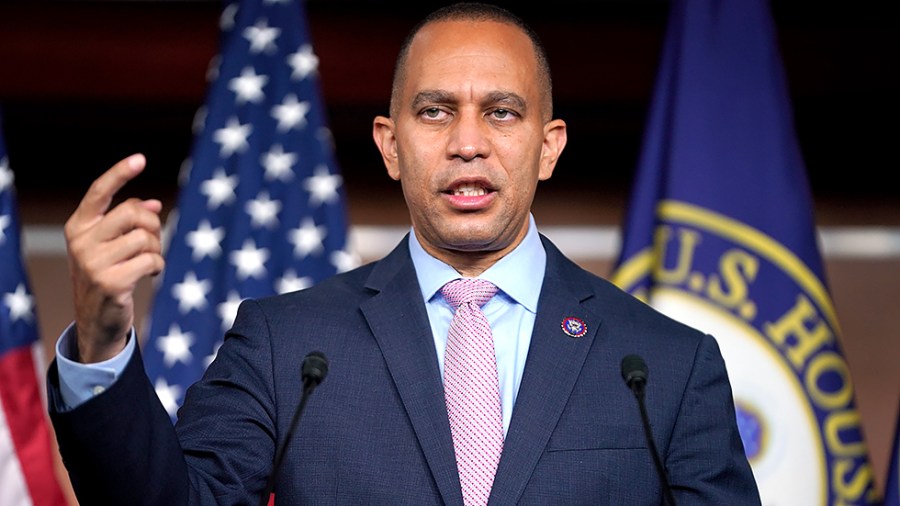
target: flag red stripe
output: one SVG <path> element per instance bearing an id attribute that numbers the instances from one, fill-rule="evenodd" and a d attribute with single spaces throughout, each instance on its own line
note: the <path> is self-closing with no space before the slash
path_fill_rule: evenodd
<path id="1" fill-rule="evenodd" d="M 56 478 L 53 464 L 50 434 L 45 415 L 43 402 L 39 390 L 31 349 L 28 346 L 12 350 L 0 356 L 0 406 L 4 411 L 14 447 L 34 506 L 62 506 L 66 504 L 66 500 Z"/>

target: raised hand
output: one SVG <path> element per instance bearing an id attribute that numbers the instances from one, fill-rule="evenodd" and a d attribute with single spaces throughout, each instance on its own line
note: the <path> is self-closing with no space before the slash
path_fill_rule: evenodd
<path id="1" fill-rule="evenodd" d="M 134 290 L 140 279 L 160 273 L 165 264 L 161 251 L 161 202 L 157 200 L 128 199 L 110 209 L 115 194 L 127 183 L 143 171 L 146 161 L 142 154 L 136 154 L 120 161 L 95 180 L 65 225 L 70 275 L 73 281 L 78 358 L 83 363 L 98 362 L 113 357 L 123 349 L 128 334 L 134 323 Z"/>

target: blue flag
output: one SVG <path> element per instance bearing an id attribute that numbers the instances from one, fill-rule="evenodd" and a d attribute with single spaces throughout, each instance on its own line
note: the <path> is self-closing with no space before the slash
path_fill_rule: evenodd
<path id="1" fill-rule="evenodd" d="M 21 254 L 20 228 L 13 173 L 10 167 L 2 135 L 0 131 L 0 504 L 7 506 L 65 506 L 66 500 L 55 475 L 50 431 L 41 390 L 45 370 L 41 343 L 39 339 L 36 308 Z"/>
<path id="2" fill-rule="evenodd" d="M 623 246 L 612 278 L 618 285 L 671 316 L 715 336 L 725 358 L 734 393 L 741 436 L 765 504 L 817 505 L 877 504 L 878 496 L 854 398 L 853 384 L 840 345 L 840 329 L 829 293 L 817 240 L 811 193 L 795 133 L 790 101 L 767 0 L 677 0 L 672 3 L 663 54 L 623 235 Z"/>
<path id="3" fill-rule="evenodd" d="M 317 77 L 318 60 L 312 48 L 301 1 L 248 0 L 225 5 L 221 19 L 221 52 L 211 67 L 211 83 L 206 105 L 197 113 L 195 144 L 182 172 L 174 226 L 167 224 L 165 271 L 155 289 L 144 352 L 146 369 L 159 397 L 174 421 L 186 388 L 199 379 L 214 356 L 242 300 L 302 289 L 357 264 L 356 258 L 346 251 L 347 235 L 342 179 L 336 164 Z"/>
<path id="4" fill-rule="evenodd" d="M 889 463 L 884 495 L 884 506 L 900 506 L 900 413 L 898 413 L 896 431 L 891 451 L 891 457 Z"/>

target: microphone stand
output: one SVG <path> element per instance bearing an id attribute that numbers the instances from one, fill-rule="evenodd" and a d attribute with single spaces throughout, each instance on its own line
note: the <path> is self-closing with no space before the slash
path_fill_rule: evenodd
<path id="1" fill-rule="evenodd" d="M 652 435 L 651 427 L 644 401 L 644 396 L 648 373 L 647 365 L 642 358 L 636 355 L 628 355 L 622 360 L 621 369 L 623 378 L 637 400 L 647 443 L 658 475 L 661 481 L 664 497 L 669 506 L 677 506 L 669 484 L 668 480 Z"/>
<path id="2" fill-rule="evenodd" d="M 635 381 L 632 385 L 632 390 L 637 400 L 646 438 L 648 446 L 650 450 L 656 470 L 663 484 L 663 490 L 667 503 L 672 506 L 676 506 L 675 500 L 668 483 L 667 477 L 652 435 L 649 419 L 644 401 L 644 382 L 640 381 Z"/>
<path id="3" fill-rule="evenodd" d="M 260 499 L 259 506 L 267 506 L 274 488 L 275 482 L 288 445 L 308 401 L 309 396 L 324 378 L 327 373 L 328 365 L 327 360 L 321 352 L 312 352 L 304 358 L 302 369 L 302 376 L 304 385 L 301 400 L 293 415 L 282 445 L 276 451 L 272 472 L 269 476 L 266 487 Z"/>

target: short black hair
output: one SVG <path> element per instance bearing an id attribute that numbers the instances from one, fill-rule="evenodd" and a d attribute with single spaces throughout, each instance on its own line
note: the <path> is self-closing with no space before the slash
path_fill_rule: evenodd
<path id="1" fill-rule="evenodd" d="M 392 115 L 395 111 L 402 83 L 405 78 L 406 64 L 411 44 L 416 35 L 426 26 L 433 23 L 449 21 L 489 21 L 509 24 L 518 28 L 531 40 L 536 58 L 539 76 L 543 83 L 542 89 L 546 102 L 549 107 L 547 117 L 548 121 L 552 115 L 552 81 L 549 63 L 544 46 L 536 32 L 521 18 L 507 9 L 496 5 L 479 2 L 458 2 L 440 8 L 430 13 L 413 27 L 403 41 L 395 63 L 392 86 L 390 110 Z"/>

